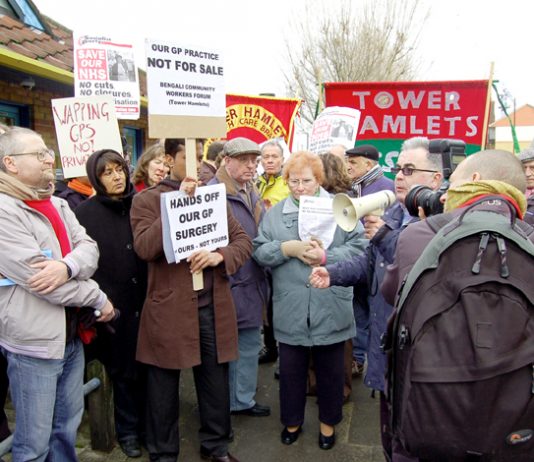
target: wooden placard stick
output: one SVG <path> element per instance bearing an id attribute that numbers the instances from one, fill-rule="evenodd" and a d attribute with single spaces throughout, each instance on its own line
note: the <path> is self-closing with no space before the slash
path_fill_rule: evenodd
<path id="1" fill-rule="evenodd" d="M 197 165 L 196 142 L 196 138 L 186 138 L 185 142 L 186 142 L 185 148 L 186 150 L 186 173 L 187 177 L 197 180 Z M 193 289 L 196 291 L 202 290 L 204 288 L 203 281 L 203 270 L 192 274 L 193 282 Z"/>

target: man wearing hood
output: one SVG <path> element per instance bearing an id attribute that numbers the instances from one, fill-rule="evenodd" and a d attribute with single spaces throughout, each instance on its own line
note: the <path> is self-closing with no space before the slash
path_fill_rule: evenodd
<path id="1" fill-rule="evenodd" d="M 93 278 L 114 302 L 121 314 L 114 324 L 114 334 L 104 329 L 100 329 L 96 340 L 87 353 L 95 356 L 104 364 L 113 384 L 115 425 L 117 438 L 123 452 L 129 457 L 141 457 L 140 438 L 144 430 L 144 378 L 140 366 L 135 360 L 140 314 L 145 299 L 147 274 L 146 263 L 137 257 L 133 249 L 133 236 L 130 221 L 130 211 L 135 190 L 130 180 L 128 165 L 125 159 L 116 151 L 105 149 L 94 153 L 88 158 L 86 166 L 87 174 L 96 195 L 79 205 L 75 211 L 76 216 L 87 232 L 97 243 L 100 251 L 98 266 Z"/>
<path id="2" fill-rule="evenodd" d="M 40 135 L 29 129 L 13 128 L 0 136 L 0 272 L 4 277 L 0 286 L 0 350 L 7 359 L 12 401 L 16 411 L 16 428 L 13 441 L 13 460 L 47 460 L 77 461 L 75 446 L 76 434 L 83 412 L 83 377 L 84 361 L 81 341 L 90 341 L 91 333 L 79 322 L 77 306 L 94 308 L 93 318 L 105 323 L 115 316 L 114 308 L 95 281 L 89 279 L 97 268 L 98 248 L 79 223 L 65 201 L 52 196 L 54 175 L 54 153 L 48 149 Z"/>

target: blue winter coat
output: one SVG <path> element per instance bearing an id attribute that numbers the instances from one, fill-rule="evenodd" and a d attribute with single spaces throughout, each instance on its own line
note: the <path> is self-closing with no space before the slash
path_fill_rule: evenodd
<path id="1" fill-rule="evenodd" d="M 387 265 L 393 262 L 399 233 L 407 226 L 402 224 L 404 216 L 404 210 L 400 203 L 396 203 L 383 216 L 384 224 L 370 242 L 369 246 L 365 255 L 360 256 L 334 264 L 326 266 L 330 276 L 331 285 L 351 286 L 357 283 L 368 283 L 370 317 L 369 322 L 370 330 L 367 363 L 367 370 L 364 383 L 370 388 L 384 391 L 384 379 L 386 367 L 386 357 L 380 348 L 381 338 L 386 329 L 387 321 L 392 311 L 392 306 L 385 301 L 380 290 L 380 286 L 385 275 Z"/>
<path id="2" fill-rule="evenodd" d="M 229 277 L 231 288 L 232 296 L 236 309 L 238 329 L 261 327 L 263 323 L 263 311 L 267 304 L 269 293 L 269 287 L 265 271 L 254 259 L 249 258 L 238 271 Z M 226 184 L 226 194 L 227 202 L 234 217 L 252 240 L 258 235 L 257 225 L 265 213 L 262 200 L 254 187 L 251 193 L 252 211 L 239 194 L 230 178 L 222 166 L 208 185 L 222 183 Z"/>
<path id="3" fill-rule="evenodd" d="M 275 338 L 280 342 L 292 345 L 312 346 L 334 344 L 354 337 L 356 331 L 352 307 L 352 288 L 335 286 L 325 289 L 317 289 L 310 286 L 309 279 L 311 267 L 298 259 L 283 256 L 280 243 L 291 240 L 299 240 L 298 227 L 298 207 L 289 196 L 277 204 L 267 212 L 260 226 L 258 235 L 253 242 L 255 250 L 253 256 L 259 263 L 272 269 L 273 283 L 273 323 Z M 359 222 L 357 227 L 349 234 L 337 226 L 333 241 L 326 251 L 327 262 L 338 262 L 363 253 L 367 241 L 363 237 L 363 227 Z M 321 196 L 328 196 L 327 191 L 321 190 Z"/>

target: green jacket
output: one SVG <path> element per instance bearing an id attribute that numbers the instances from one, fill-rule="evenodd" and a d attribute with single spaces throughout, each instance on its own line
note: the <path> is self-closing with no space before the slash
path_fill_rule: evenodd
<path id="1" fill-rule="evenodd" d="M 310 267 L 296 258 L 285 257 L 281 251 L 281 243 L 290 240 L 298 240 L 298 208 L 293 202 L 291 198 L 287 198 L 268 211 L 260 225 L 258 235 L 253 242 L 255 250 L 253 256 L 259 263 L 272 269 L 273 283 L 273 325 L 276 339 L 286 344 L 308 346 L 333 344 L 353 338 L 356 334 L 352 303 L 353 287 L 334 286 L 326 289 L 315 289 L 309 283 Z M 328 263 L 333 263 L 363 253 L 368 241 L 363 236 L 363 227 L 359 222 L 357 227 L 349 234 L 337 226 L 333 241 L 326 253 Z M 328 195 L 325 190 L 321 190 L 321 196 Z"/>

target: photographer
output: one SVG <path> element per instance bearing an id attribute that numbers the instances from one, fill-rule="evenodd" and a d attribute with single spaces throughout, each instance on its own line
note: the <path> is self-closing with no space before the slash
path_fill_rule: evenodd
<path id="1" fill-rule="evenodd" d="M 520 220 L 526 211 L 526 201 L 524 197 L 525 179 L 520 162 L 509 152 L 497 150 L 485 150 L 472 155 L 463 161 L 450 177 L 450 186 L 447 192 L 440 197 L 446 211 L 443 217 L 455 217 L 465 213 L 466 208 L 472 206 L 474 211 L 482 210 L 510 217 L 512 209 Z M 393 304 L 399 291 L 399 286 L 436 234 L 436 230 L 426 220 L 415 224 L 405 231 L 399 236 L 393 265 L 388 266 L 380 289 L 386 302 Z M 393 439 L 393 460 L 406 462 L 421 460 L 410 455 L 400 442 L 400 435 L 396 434 Z M 510 309 L 514 302 L 502 297 L 499 302 L 499 308 Z M 480 410 L 473 403 L 472 416 L 478 415 Z M 465 421 L 465 434 L 470 433 L 467 429 L 474 421 Z M 458 335 L 467 336 L 469 332 L 459 331 Z M 439 404 L 444 407 L 449 404 L 445 402 Z M 456 460 L 450 455 L 446 460 Z M 499 196 L 502 200 L 496 200 L 494 196 Z M 469 406 L 469 402 L 465 400 L 464 405 Z M 514 460 L 527 460 L 518 457 Z M 415 307 L 420 307 L 424 304 L 419 304 Z M 511 206 L 506 206 L 507 201 Z"/>
<path id="2" fill-rule="evenodd" d="M 351 286 L 359 282 L 368 283 L 370 314 L 370 334 L 368 350 L 368 365 L 364 381 L 365 385 L 374 390 L 384 391 L 384 379 L 386 364 L 386 359 L 380 348 L 380 339 L 386 327 L 386 322 L 392 311 L 392 306 L 385 301 L 379 290 L 387 265 L 393 262 L 398 236 L 407 225 L 419 219 L 410 215 L 404 205 L 406 196 L 413 185 L 426 185 L 436 191 L 442 183 L 441 163 L 441 154 L 429 154 L 429 139 L 422 137 L 413 137 L 403 143 L 396 167 L 391 170 L 396 173 L 395 182 L 395 193 L 398 202 L 385 212 L 383 217 L 365 216 L 365 225 L 366 236 L 371 240 L 366 254 L 327 266 L 314 268 L 310 277 L 310 283 L 316 288 L 326 288 L 332 285 Z M 384 447 L 389 453 L 389 441 L 383 441 Z"/>

